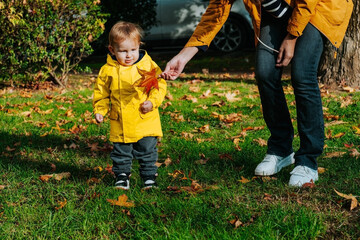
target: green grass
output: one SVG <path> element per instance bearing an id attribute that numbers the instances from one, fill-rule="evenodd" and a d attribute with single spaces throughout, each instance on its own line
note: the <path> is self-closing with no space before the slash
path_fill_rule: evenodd
<path id="1" fill-rule="evenodd" d="M 353 127 L 360 127 L 359 93 L 334 92 L 324 95 L 323 100 L 327 115 L 339 116 L 339 120 L 347 122 L 326 127 L 326 132 L 331 131 L 332 136 L 345 132 L 343 137 L 326 139 L 326 147 L 319 160 L 319 166 L 326 169 L 314 188 L 293 189 L 286 186 L 292 166 L 285 169 L 270 180 L 258 178 L 252 179 L 254 169 L 266 153 L 266 148 L 253 140 L 269 138 L 269 133 L 262 118 L 259 96 L 254 79 L 241 77 L 235 74 L 225 78 L 220 75 L 185 75 L 179 81 L 169 82 L 168 89 L 174 100 L 166 100 L 160 109 L 164 134 L 159 145 L 159 163 L 171 158 L 171 165 L 159 167 L 158 190 L 142 192 L 138 170 L 139 164 L 134 160 L 131 190 L 126 192 L 113 188 L 114 177 L 104 169 L 110 164 L 108 141 L 109 125 L 108 121 L 101 125 L 93 123 L 91 113 L 92 77 L 78 75 L 71 78 L 76 85 L 65 92 L 58 89 L 35 91 L 28 98 L 22 93 L 24 89 L 2 89 L 0 97 L 0 186 L 5 186 L 0 192 L 0 239 L 314 239 L 357 239 L 360 235 L 360 224 L 359 207 L 350 211 L 350 202 L 337 195 L 334 190 L 347 194 L 360 195 L 360 159 L 350 155 L 351 148 L 360 151 L 360 136 Z M 116 199 L 124 193 L 135 203 L 135 207 L 129 208 L 111 205 L 106 199 Z M 38 178 L 43 174 L 70 172 L 72 177 L 59 180 L 51 179 L 44 183 Z M 241 113 L 241 121 L 226 123 L 211 115 L 212 111 L 225 116 L 234 113 Z M 246 131 L 246 136 L 241 136 L 238 144 L 241 150 L 237 149 L 231 137 L 240 135 L 242 130 L 251 127 L 261 129 Z M 224 93 L 235 92 L 240 101 L 228 102 Z M 201 191 L 189 191 L 192 181 L 200 184 Z M 340 157 L 326 158 L 330 152 L 346 152 Z M 179 100 L 185 95 L 191 95 L 197 98 L 197 103 L 190 100 Z M 352 100 L 345 108 L 341 106 L 344 96 Z M 290 89 L 287 95 L 289 103 L 295 101 Z M 198 129 L 208 124 L 210 131 L 203 133 Z M 291 117 L 296 119 L 295 107 L 290 105 Z M 216 101 L 224 101 L 223 107 L 211 106 Z M 92 151 L 90 147 L 97 142 L 100 151 Z M 212 94 L 206 98 L 199 97 L 209 89 Z M 299 141 L 297 134 L 294 141 L 294 148 L 298 149 Z M 192 79 L 204 79 L 201 83 L 191 84 Z M 193 86 L 200 87 L 199 92 L 190 92 Z M 289 89 L 290 81 L 284 80 L 284 86 Z M 249 179 L 247 183 L 238 182 L 243 177 Z M 200 159 L 207 160 L 205 164 L 199 164 Z M 182 114 L 184 121 L 177 121 Z M 176 177 L 175 171 L 183 173 Z M 164 108 L 169 101 L 173 104 Z M 66 199 L 66 205 L 59 207 Z M 334 120 L 326 120 L 327 125 Z M 56 166 L 55 172 L 51 164 Z M 51 113 L 44 112 L 53 109 Z"/>

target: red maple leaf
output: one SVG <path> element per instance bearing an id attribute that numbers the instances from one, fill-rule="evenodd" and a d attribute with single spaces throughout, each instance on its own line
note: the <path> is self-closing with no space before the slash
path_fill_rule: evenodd
<path id="1" fill-rule="evenodd" d="M 142 77 L 141 79 L 137 80 L 134 84 L 135 87 L 143 87 L 145 88 L 144 91 L 148 95 L 152 88 L 155 88 L 159 90 L 158 81 L 156 75 L 156 68 L 152 68 L 152 70 L 151 71 L 147 71 L 139 69 L 138 70 L 138 71 Z"/>

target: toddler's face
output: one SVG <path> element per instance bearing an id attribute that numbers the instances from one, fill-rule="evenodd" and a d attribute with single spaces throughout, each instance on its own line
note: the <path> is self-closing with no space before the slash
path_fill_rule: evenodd
<path id="1" fill-rule="evenodd" d="M 137 41 L 133 39 L 127 39 L 119 43 L 115 43 L 111 46 L 109 48 L 110 52 L 115 56 L 118 62 L 122 65 L 126 66 L 130 66 L 134 64 L 139 58 L 139 51 L 140 43 Z"/>

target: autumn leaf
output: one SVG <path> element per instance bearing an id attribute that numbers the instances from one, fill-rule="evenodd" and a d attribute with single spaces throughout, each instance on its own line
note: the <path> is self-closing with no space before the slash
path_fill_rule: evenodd
<path id="1" fill-rule="evenodd" d="M 357 149 L 353 148 L 354 149 L 349 149 L 350 153 L 350 156 L 355 157 L 357 160 L 359 158 L 360 154 Z"/>
<path id="2" fill-rule="evenodd" d="M 88 147 L 90 147 L 90 151 L 94 152 L 95 151 L 99 151 L 99 149 L 98 144 L 100 143 L 96 142 L 91 144 L 89 143 L 88 142 Z"/>
<path id="3" fill-rule="evenodd" d="M 168 156 L 164 162 L 157 162 L 154 164 L 158 167 L 162 166 L 163 165 L 167 166 L 166 167 L 170 165 L 172 163 L 172 159 L 169 157 Z"/>
<path id="4" fill-rule="evenodd" d="M 250 180 L 246 178 L 245 179 L 242 175 L 241 178 L 241 180 L 237 180 L 240 182 L 245 184 L 246 183 L 250 182 Z"/>
<path id="5" fill-rule="evenodd" d="M 257 143 L 261 146 L 267 146 L 267 141 L 261 138 L 256 139 L 252 140 Z"/>
<path id="6" fill-rule="evenodd" d="M 194 92 L 195 93 L 200 92 L 200 87 L 196 86 L 190 86 L 189 89 L 190 92 Z"/>
<path id="7" fill-rule="evenodd" d="M 58 210 L 63 208 L 67 203 L 67 199 L 63 198 L 65 199 L 62 201 L 58 201 L 59 206 L 55 207 L 55 210 Z"/>
<path id="8" fill-rule="evenodd" d="M 209 89 L 203 93 L 199 98 L 204 99 L 205 99 L 211 96 L 211 90 Z"/>
<path id="9" fill-rule="evenodd" d="M 344 124 L 348 123 L 341 120 L 334 120 L 336 121 L 332 121 L 328 123 L 325 123 L 325 127 L 333 126 L 336 125 Z"/>
<path id="10" fill-rule="evenodd" d="M 70 172 L 62 172 L 64 173 L 55 174 L 43 175 L 39 176 L 39 179 L 43 182 L 48 182 L 49 180 L 49 179 L 53 178 L 58 181 L 62 180 L 64 178 L 69 178 L 71 176 Z"/>
<path id="11" fill-rule="evenodd" d="M 72 109 L 68 109 L 65 113 L 64 115 L 68 117 L 73 117 L 76 115 L 74 114 Z"/>
<path id="12" fill-rule="evenodd" d="M 7 186 L 4 185 L 0 185 L 0 190 L 6 189 L 4 188 Z"/>
<path id="13" fill-rule="evenodd" d="M 270 201 L 273 200 L 272 197 L 272 195 L 267 193 L 264 193 L 264 200 Z"/>
<path id="14" fill-rule="evenodd" d="M 339 138 L 345 135 L 345 133 L 343 132 L 341 133 L 339 133 L 333 136 L 332 138 Z"/>
<path id="15" fill-rule="evenodd" d="M 310 182 L 305 183 L 300 187 L 305 188 L 314 188 L 315 186 L 315 184 L 313 180 L 311 178 Z"/>
<path id="16" fill-rule="evenodd" d="M 225 96 L 227 100 L 227 101 L 232 102 L 238 101 L 242 99 L 240 98 L 236 98 L 237 93 L 236 95 L 236 93 L 229 92 L 225 94 Z"/>
<path id="17" fill-rule="evenodd" d="M 360 135 L 360 128 L 355 126 L 353 126 L 353 129 L 356 131 L 355 134 Z"/>
<path id="18" fill-rule="evenodd" d="M 340 157 L 344 155 L 345 154 L 347 153 L 345 152 L 331 152 L 329 153 L 325 153 L 327 154 L 323 157 L 326 158 L 331 158 Z"/>
<path id="19" fill-rule="evenodd" d="M 321 174 L 325 172 L 326 170 L 326 168 L 320 167 L 318 167 L 318 173 Z"/>
<path id="20" fill-rule="evenodd" d="M 352 210 L 358 206 L 358 202 L 356 198 L 356 196 L 354 196 L 351 194 L 348 195 L 341 193 L 334 189 L 335 192 L 340 196 L 348 200 L 351 200 L 351 203 L 350 210 Z"/>
<path id="21" fill-rule="evenodd" d="M 203 126 L 198 128 L 198 132 L 205 133 L 210 132 L 210 126 L 211 125 L 207 124 Z"/>
<path id="22" fill-rule="evenodd" d="M 152 68 L 152 69 L 153 70 L 149 71 L 142 70 L 138 68 L 138 71 L 142 77 L 142 78 L 136 81 L 133 85 L 133 86 L 138 87 L 144 87 L 144 94 L 145 92 L 148 96 L 149 95 L 150 90 L 154 88 L 159 90 L 158 81 L 157 77 L 156 76 L 156 68 Z"/>
<path id="23" fill-rule="evenodd" d="M 112 170 L 112 165 L 111 167 L 108 163 L 107 166 L 105 169 L 107 172 L 113 175 L 114 175 L 114 172 Z"/>
<path id="24" fill-rule="evenodd" d="M 229 221 L 230 224 L 234 226 L 234 229 L 238 229 L 237 228 L 244 225 L 239 219 L 236 215 L 235 218 L 235 219 Z"/>
<path id="25" fill-rule="evenodd" d="M 129 201 L 128 202 L 128 198 L 126 194 L 122 194 L 124 195 L 119 196 L 117 200 L 107 199 L 107 201 L 113 205 L 124 207 L 135 207 L 135 204 L 133 202 Z"/>

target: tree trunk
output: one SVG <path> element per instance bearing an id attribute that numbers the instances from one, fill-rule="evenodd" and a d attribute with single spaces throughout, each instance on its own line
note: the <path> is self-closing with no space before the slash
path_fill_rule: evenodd
<path id="1" fill-rule="evenodd" d="M 336 54 L 336 58 L 333 57 L 335 53 L 334 48 L 331 43 L 327 43 L 322 58 L 319 69 L 319 81 L 324 84 L 330 86 L 338 86 L 342 87 L 346 86 L 355 87 L 360 87 L 360 3 L 359 5 L 360 0 L 353 0 L 354 4 L 354 7 L 351 19 L 343 42 Z"/>

